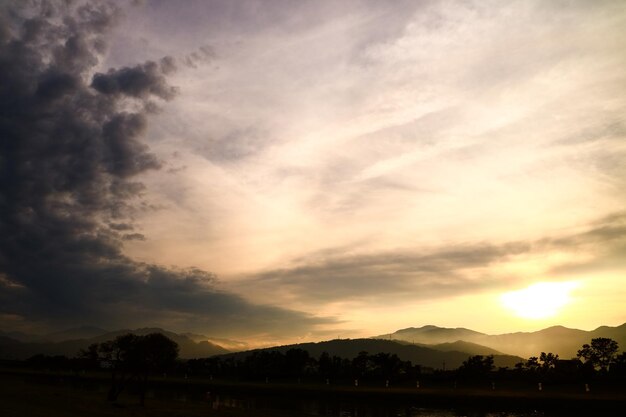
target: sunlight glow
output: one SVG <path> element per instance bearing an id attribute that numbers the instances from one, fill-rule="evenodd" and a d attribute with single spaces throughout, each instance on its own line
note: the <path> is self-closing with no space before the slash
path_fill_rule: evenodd
<path id="1" fill-rule="evenodd" d="M 534 284 L 524 289 L 504 293 L 501 297 L 502 304 L 509 309 L 513 310 L 516 315 L 523 318 L 532 319 L 541 319 L 555 316 L 561 308 L 571 302 L 570 292 L 580 285 L 576 282 L 570 281 L 568 282 L 542 282 Z"/>

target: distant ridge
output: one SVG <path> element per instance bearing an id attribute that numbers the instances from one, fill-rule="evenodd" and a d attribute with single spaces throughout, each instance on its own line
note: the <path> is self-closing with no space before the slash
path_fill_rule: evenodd
<path id="1" fill-rule="evenodd" d="M 626 323 L 615 327 L 603 326 L 591 331 L 587 331 L 559 326 L 554 326 L 534 332 L 519 332 L 494 335 L 490 335 L 463 328 L 446 328 L 429 325 L 417 328 L 413 327 L 399 330 L 383 336 L 375 336 L 389 339 L 421 344 L 436 345 L 450 343 L 466 342 L 480 345 L 498 351 L 527 358 L 531 356 L 537 356 L 542 352 L 550 352 L 558 354 L 563 359 L 574 358 L 582 345 L 597 337 L 605 337 L 610 338 L 618 342 L 621 351 L 626 351 Z"/>
<path id="2" fill-rule="evenodd" d="M 445 352 L 453 351 L 457 351 L 475 355 L 503 355 L 504 353 L 491 348 L 474 343 L 462 341 L 461 340 L 454 342 L 435 344 L 415 343 L 397 339 L 393 339 L 392 341 L 397 343 L 413 345 L 424 347 Z M 390 340 L 389 337 L 385 338 L 375 337 L 372 339 L 386 340 Z"/>
<path id="3" fill-rule="evenodd" d="M 434 345 L 430 345 L 433 349 L 444 351 L 458 351 L 465 352 L 469 353 L 473 355 L 504 355 L 505 353 L 499 351 L 491 348 L 474 343 L 473 343 L 460 340 L 455 342 L 449 343 L 443 343 Z"/>
<path id="4" fill-rule="evenodd" d="M 43 335 L 43 339 L 47 341 L 58 342 L 68 340 L 86 339 L 96 337 L 108 333 L 109 331 L 98 327 L 92 326 L 81 326 L 83 327 L 74 328 L 62 331 L 51 333 L 44 336 Z"/>
<path id="5" fill-rule="evenodd" d="M 158 328 L 125 329 L 109 332 L 105 332 L 93 337 L 78 338 L 74 337 L 81 334 L 99 333 L 103 329 L 84 327 L 51 334 L 53 338 L 70 337 L 66 340 L 54 341 L 45 340 L 21 341 L 10 337 L 5 333 L 0 334 L 0 359 L 26 359 L 37 354 L 75 356 L 81 350 L 93 343 L 100 343 L 124 334 L 131 333 L 139 335 L 145 335 L 151 333 L 161 333 L 178 343 L 180 350 L 180 357 L 186 359 L 212 356 L 229 352 L 229 350 L 208 341 L 196 342 L 186 336 Z M 50 337 L 50 335 L 45 335 L 42 339 Z"/>
<path id="6" fill-rule="evenodd" d="M 324 351 L 333 356 L 351 359 L 358 356 L 360 352 L 365 351 L 370 354 L 383 353 L 395 354 L 402 360 L 409 360 L 414 364 L 442 370 L 445 362 L 446 369 L 456 369 L 474 353 L 451 350 L 438 350 L 434 348 L 404 343 L 397 341 L 369 338 L 371 339 L 338 339 L 314 343 L 306 343 L 287 345 L 227 354 L 224 357 L 244 358 L 256 352 L 265 351 L 277 351 L 283 353 L 293 348 L 303 349 L 312 356 L 318 358 Z M 512 367 L 523 359 L 515 355 L 494 355 L 494 362 L 496 367 Z"/>
<path id="7" fill-rule="evenodd" d="M 469 339 L 480 336 L 484 336 L 485 334 L 464 328 L 444 328 L 431 325 L 427 325 L 419 328 L 412 327 L 399 330 L 386 336 L 391 336 L 391 339 L 400 339 L 408 341 L 413 341 L 406 338 L 411 337 L 415 342 L 430 343 L 428 344 L 449 343 L 464 340 L 469 341 Z M 385 338 L 385 334 L 384 335 L 376 336 L 376 338 Z M 422 341 L 426 339 L 428 341 Z"/>
<path id="8" fill-rule="evenodd" d="M 606 337 L 617 341 L 622 352 L 626 351 L 626 323 L 619 326 L 601 326 L 591 331 L 587 331 L 559 326 L 554 326 L 534 332 L 520 332 L 490 335 L 465 328 L 447 328 L 431 325 L 407 328 L 368 339 L 339 339 L 316 343 L 307 343 L 267 348 L 282 351 L 295 347 L 307 350 L 313 356 L 319 356 L 323 351 L 351 359 L 361 351 L 367 351 L 372 354 L 382 352 L 396 354 L 404 360 L 410 360 L 414 363 L 437 368 L 444 359 L 450 368 L 457 366 L 470 355 L 494 355 L 497 366 L 513 366 L 517 361 L 546 352 L 556 353 L 563 359 L 573 358 L 582 345 L 598 337 Z M 232 353 L 246 348 L 246 343 L 226 339 L 214 338 L 192 333 L 180 334 L 158 328 L 126 329 L 111 331 L 92 326 L 85 326 L 44 335 L 33 335 L 17 332 L 0 332 L 0 359 L 25 359 L 37 354 L 75 356 L 77 352 L 92 343 L 100 343 L 126 333 L 145 334 L 159 332 L 179 343 L 181 358 L 201 358 L 225 354 L 248 355 L 256 350 Z M 220 346 L 220 342 L 229 347 Z"/>

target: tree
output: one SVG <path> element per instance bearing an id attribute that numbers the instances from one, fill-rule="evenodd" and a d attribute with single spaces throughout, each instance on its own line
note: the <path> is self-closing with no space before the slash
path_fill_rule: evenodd
<path id="1" fill-rule="evenodd" d="M 178 356 L 178 344 L 160 333 L 153 333 L 143 336 L 139 336 L 129 333 L 99 344 L 90 345 L 88 350 L 78 353 L 84 358 L 104 364 L 111 369 L 111 387 L 107 397 L 109 401 L 115 401 L 128 383 L 134 381 L 138 383 L 140 394 L 140 403 L 144 405 L 147 380 L 149 374 L 164 372 L 175 363 Z"/>
<path id="2" fill-rule="evenodd" d="M 87 349 L 81 349 L 77 355 L 83 369 L 85 368 L 90 369 L 98 369 L 100 366 L 99 343 L 94 343 L 89 345 Z"/>
<path id="3" fill-rule="evenodd" d="M 584 344 L 577 354 L 578 358 L 583 358 L 587 364 L 587 362 L 591 363 L 595 368 L 599 368 L 603 372 L 607 371 L 609 367 L 614 360 L 619 349 L 618 343 L 610 338 L 593 338 L 590 345 L 588 344 Z"/>
<path id="4" fill-rule="evenodd" d="M 539 359 L 542 363 L 542 369 L 548 371 L 546 370 L 554 369 L 559 359 L 559 358 L 558 354 L 549 353 L 541 352 Z"/>
<path id="5" fill-rule="evenodd" d="M 171 368 L 175 363 L 178 356 L 179 350 L 177 343 L 160 333 L 153 333 L 142 337 L 137 340 L 133 350 L 136 356 L 133 357 L 135 368 L 135 373 L 137 376 L 140 387 L 140 401 L 142 405 L 144 404 L 148 375 L 151 374 L 164 372 Z"/>
<path id="6" fill-rule="evenodd" d="M 486 356 L 478 355 L 469 357 L 466 361 L 464 361 L 461 366 L 458 370 L 461 375 L 464 375 L 476 377 L 482 377 L 486 376 L 491 372 L 494 367 L 494 359 L 493 355 Z"/>
<path id="7" fill-rule="evenodd" d="M 318 371 L 320 375 L 327 377 L 331 376 L 333 369 L 333 362 L 328 352 L 323 352 L 320 356 L 318 362 Z"/>
<path id="8" fill-rule="evenodd" d="M 529 358 L 525 365 L 526 369 L 527 369 L 532 372 L 536 372 L 540 367 L 539 360 L 539 358 L 534 356 Z"/>
<path id="9" fill-rule="evenodd" d="M 611 373 L 622 377 L 626 376 L 626 352 L 622 352 L 622 353 L 616 356 L 612 364 L 611 365 L 611 370 L 610 368 Z"/>
<path id="10" fill-rule="evenodd" d="M 364 377 L 373 366 L 371 359 L 367 351 L 360 351 L 357 357 L 353 358 L 352 363 L 352 369 L 356 372 L 355 376 Z"/>
<path id="11" fill-rule="evenodd" d="M 297 348 L 293 348 L 288 350 L 285 354 L 285 362 L 286 372 L 297 375 L 299 377 L 303 375 L 306 371 L 311 361 L 311 359 L 308 352 L 302 349 Z"/>

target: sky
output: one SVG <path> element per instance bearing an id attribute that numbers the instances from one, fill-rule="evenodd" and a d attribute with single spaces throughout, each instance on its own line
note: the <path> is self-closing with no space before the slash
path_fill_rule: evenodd
<path id="1" fill-rule="evenodd" d="M 556 324 L 587 330 L 626 322 L 626 163 L 626 4 L 622 1 L 280 1 L 144 1 L 124 2 L 9 1 L 0 6 L 0 315 L 3 330 L 41 332 L 87 324 L 109 328 L 154 326 L 247 342 L 251 346 L 376 335 L 429 324 L 495 333 L 536 330 Z"/>

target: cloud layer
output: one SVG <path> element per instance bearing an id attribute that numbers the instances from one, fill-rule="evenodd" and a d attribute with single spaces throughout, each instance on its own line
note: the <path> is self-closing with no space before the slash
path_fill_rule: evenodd
<path id="1" fill-rule="evenodd" d="M 137 178 L 139 174 L 160 169 L 162 163 L 149 149 L 143 138 L 150 118 L 158 111 L 159 103 L 174 98 L 176 91 L 166 79 L 176 67 L 172 57 L 98 73 L 97 66 L 105 49 L 110 30 L 122 13 L 113 3 L 81 3 L 70 5 L 42 2 L 32 6 L 13 5 L 4 9 L 0 30 L 0 135 L 2 139 L 0 151 L 0 313 L 15 320 L 36 323 L 43 327 L 90 323 L 107 326 L 171 325 L 178 329 L 253 336 L 302 335 L 331 320 L 274 307 L 251 304 L 239 296 L 217 289 L 215 276 L 196 268 L 174 269 L 134 261 L 123 253 L 123 241 L 145 238 L 134 226 L 134 218 L 149 209 L 142 197 L 145 187 Z"/>
<path id="2" fill-rule="evenodd" d="M 191 0 L 183 4 L 149 0 L 123 11 L 99 2 L 89 5 L 42 2 L 38 8 L 4 5 L 0 43 L 2 47 L 2 274 L 0 278 L 5 315 L 61 323 L 77 311 L 84 320 L 120 322 L 127 316 L 157 320 L 188 331 L 237 338 L 250 334 L 299 335 L 336 328 L 361 328 L 359 335 L 381 334 L 398 327 L 432 323 L 504 332 L 510 324 L 496 301 L 499 293 L 542 281 L 580 281 L 575 304 L 552 324 L 589 327 L 623 322 L 623 239 L 625 127 L 626 8 L 623 1 L 475 1 L 375 1 Z"/>
<path id="3" fill-rule="evenodd" d="M 239 283 L 240 288 L 246 287 L 266 296 L 273 291 L 278 291 L 287 298 L 299 303 L 321 305 L 340 301 L 371 305 L 383 305 L 391 299 L 399 303 L 429 301 L 484 291 L 502 291 L 512 286 L 521 286 L 537 278 L 511 269 L 497 268 L 513 264 L 521 264 L 557 254 L 565 256 L 554 261 L 542 260 L 543 266 L 541 273 L 555 279 L 570 279 L 578 277 L 581 273 L 597 271 L 603 267 L 620 270 L 626 263 L 620 260 L 626 259 L 626 213 L 619 212 L 598 220 L 579 232 L 529 241 L 510 242 L 501 244 L 470 244 L 418 250 L 399 250 L 368 254 L 350 254 L 343 248 L 330 249 L 307 257 L 294 260 L 293 267 L 267 271 L 247 277 Z"/>
<path id="4" fill-rule="evenodd" d="M 230 3 L 219 1 L 190 3 L 185 9 L 149 4 L 136 42 L 157 36 L 157 29 L 169 28 L 165 42 L 147 42 L 145 46 L 168 54 L 197 38 L 212 44 L 216 59 L 198 70 L 202 77 L 176 75 L 182 97 L 157 121 L 158 155 L 177 154 L 176 164 L 187 167 L 168 178 L 153 178 L 162 191 L 149 196 L 176 214 L 175 227 L 163 227 L 166 217 L 157 213 L 142 218 L 146 230 L 164 240 L 138 241 L 127 247 L 137 257 L 211 266 L 231 287 L 255 300 L 272 299 L 298 309 L 336 313 L 365 328 L 374 314 L 395 322 L 404 311 L 414 311 L 422 324 L 451 313 L 433 308 L 459 298 L 484 295 L 539 281 L 582 279 L 589 283 L 579 303 L 617 305 L 621 268 L 602 251 L 619 250 L 609 241 L 568 248 L 543 242 L 571 237 L 596 229 L 595 220 L 624 210 L 624 130 L 624 85 L 626 8 L 622 2 L 550 2 L 536 1 L 488 2 L 319 2 L 288 5 L 280 1 Z M 479 322 L 485 331 L 505 330 L 506 318 L 501 314 L 484 313 Z M 626 321 L 623 309 L 617 309 L 594 323 Z M 579 325 L 579 315 L 553 323 Z M 186 21 L 186 31 L 178 30 L 177 21 Z"/>

